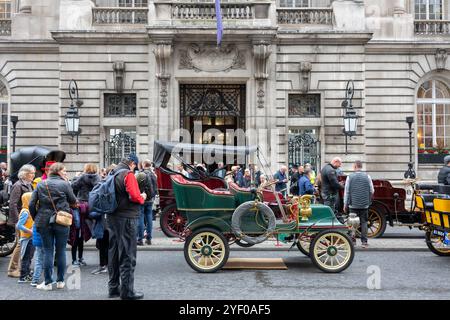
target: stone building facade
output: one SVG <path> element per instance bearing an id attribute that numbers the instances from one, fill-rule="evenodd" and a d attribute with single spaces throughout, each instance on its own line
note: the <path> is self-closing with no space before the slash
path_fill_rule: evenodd
<path id="1" fill-rule="evenodd" d="M 446 57 L 450 49 L 450 4 L 448 0 L 335 0 L 269 0 L 221 1 L 224 30 L 222 45 L 217 47 L 214 2 L 193 0 L 32 0 L 10 1 L 0 0 L 0 103 L 3 117 L 2 150 L 11 151 L 11 126 L 7 115 L 18 115 L 16 148 L 38 144 L 66 151 L 70 170 L 79 171 L 85 162 L 95 162 L 102 166 L 115 161 L 122 153 L 134 150 L 143 158 L 152 157 L 154 140 L 178 140 L 181 134 L 176 129 L 184 128 L 191 132 L 200 121 L 203 129 L 220 129 L 214 139 L 227 140 L 226 130 L 272 130 L 267 134 L 250 137 L 246 143 L 258 143 L 268 155 L 273 170 L 282 164 L 311 162 L 318 167 L 334 156 L 342 156 L 347 170 L 354 159 L 361 159 L 372 177 L 400 181 L 409 163 L 408 115 L 414 117 L 413 158 L 416 172 L 422 180 L 433 180 L 450 143 L 450 60 Z M 66 133 L 64 118 L 70 105 L 68 86 L 71 80 L 76 80 L 83 104 L 79 109 L 80 116 L 79 155 L 76 151 L 76 140 Z M 354 88 L 352 103 L 359 117 L 357 134 L 346 144 L 343 132 L 343 102 L 349 82 Z M 211 136 L 194 137 L 195 142 L 210 142 Z"/>

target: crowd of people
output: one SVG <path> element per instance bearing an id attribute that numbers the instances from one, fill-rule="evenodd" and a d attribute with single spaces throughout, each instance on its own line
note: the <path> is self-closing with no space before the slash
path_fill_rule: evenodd
<path id="1" fill-rule="evenodd" d="M 87 266 L 83 256 L 84 243 L 92 238 L 96 240 L 96 244 L 99 254 L 99 264 L 91 273 L 96 274 L 109 273 L 109 297 L 120 297 L 124 299 L 141 299 L 144 294 L 134 291 L 134 270 L 136 263 L 137 245 L 151 245 L 153 220 L 153 202 L 157 193 L 156 177 L 152 163 L 149 159 L 142 162 L 132 153 L 118 164 L 99 170 L 97 165 L 91 163 L 85 164 L 83 172 L 78 173 L 70 181 L 64 164 L 50 161 L 41 169 L 44 173 L 41 177 L 35 178 L 36 168 L 29 164 L 22 166 L 18 173 L 18 181 L 11 186 L 9 192 L 9 203 L 10 211 L 8 223 L 16 227 L 19 242 L 12 254 L 8 268 L 8 276 L 19 278 L 18 283 L 28 283 L 42 290 L 53 290 L 55 283 L 57 289 L 65 288 L 66 256 L 65 250 L 68 242 L 71 246 L 72 266 L 77 267 Z M 209 173 L 235 183 L 242 188 L 258 187 L 263 188 L 273 188 L 284 196 L 291 195 L 295 196 L 312 195 L 320 202 L 330 207 L 335 213 L 337 218 L 343 222 L 341 212 L 357 215 L 361 220 L 362 242 L 363 246 L 367 246 L 367 225 L 368 211 L 374 191 L 371 177 L 362 171 L 362 161 L 355 161 L 353 168 L 354 172 L 344 182 L 340 179 L 342 159 L 335 158 L 322 168 L 318 175 L 310 164 L 280 167 L 270 180 L 257 166 L 251 164 L 246 168 L 239 166 L 225 167 L 223 163 L 219 163 L 217 168 Z M 113 178 L 117 207 L 112 215 L 99 214 L 89 208 L 89 195 L 99 183 Z M 194 164 L 194 166 L 178 165 L 174 169 L 190 179 L 207 172 L 207 166 L 203 164 Z M 61 211 L 70 212 L 73 218 L 72 224 L 68 227 L 55 222 L 55 214 Z M 8 176 L 4 165 L 0 164 L 3 178 Z M 3 190 L 8 184 L 8 180 L 2 180 Z M 339 199 L 341 189 L 344 195 L 343 202 Z M 344 208 L 339 208 L 341 201 Z M 53 274 L 55 265 L 57 272 Z"/>
<path id="2" fill-rule="evenodd" d="M 66 258 L 66 243 L 71 245 L 72 267 L 87 266 L 83 256 L 84 243 L 92 238 L 96 239 L 96 244 L 99 254 L 99 265 L 91 273 L 96 274 L 109 273 L 109 296 L 125 299 L 141 299 L 144 295 L 134 290 L 134 270 L 136 263 L 136 245 L 151 245 L 153 217 L 153 202 L 157 193 L 156 179 L 151 160 L 146 160 L 140 163 L 136 155 L 132 154 L 118 164 L 99 170 L 97 165 L 90 163 L 86 164 L 83 171 L 76 174 L 73 179 L 69 179 L 64 164 L 48 161 L 44 168 L 40 168 L 44 173 L 41 177 L 35 178 L 36 168 L 29 164 L 22 166 L 18 173 L 18 181 L 14 183 L 8 193 L 10 210 L 8 224 L 17 228 L 18 244 L 11 256 L 8 268 L 8 276 L 18 278 L 18 283 L 28 283 L 39 289 L 46 291 L 65 288 Z M 112 177 L 115 188 L 116 198 L 118 205 L 112 215 L 102 215 L 89 209 L 89 194 L 99 182 Z M 58 223 L 55 219 L 60 212 L 70 212 L 73 221 L 70 227 Z M 6 184 L 2 178 L 3 188 Z M 57 272 L 53 273 L 55 265 Z"/>

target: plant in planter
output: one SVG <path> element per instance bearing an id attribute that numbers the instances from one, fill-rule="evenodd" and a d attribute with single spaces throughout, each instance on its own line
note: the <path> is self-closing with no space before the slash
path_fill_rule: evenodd
<path id="1" fill-rule="evenodd" d="M 448 154 L 449 152 L 449 151 L 446 147 L 443 141 L 441 139 L 437 144 L 434 149 L 436 150 L 436 153 L 441 154 Z"/>
<path id="2" fill-rule="evenodd" d="M 7 152 L 7 146 L 0 146 L 0 154 L 6 154 Z"/>

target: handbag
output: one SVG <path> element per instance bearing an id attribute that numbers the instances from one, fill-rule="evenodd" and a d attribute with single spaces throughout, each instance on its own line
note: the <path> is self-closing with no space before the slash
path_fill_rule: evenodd
<path id="1" fill-rule="evenodd" d="M 65 211 L 61 210 L 57 210 L 50 193 L 47 182 L 45 180 L 45 185 L 48 192 L 49 197 L 53 207 L 55 211 L 55 213 L 50 219 L 50 223 L 54 223 L 58 224 L 62 226 L 68 227 L 72 225 L 72 222 L 73 218 L 71 214 Z"/>

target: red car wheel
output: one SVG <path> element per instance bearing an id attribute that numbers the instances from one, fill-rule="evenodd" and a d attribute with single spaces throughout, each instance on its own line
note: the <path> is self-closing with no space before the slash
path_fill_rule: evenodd
<path id="1" fill-rule="evenodd" d="M 162 232 L 168 237 L 180 237 L 181 233 L 185 230 L 186 224 L 186 219 L 185 215 L 177 210 L 176 203 L 168 206 L 162 210 L 160 218 L 160 224 Z"/>

